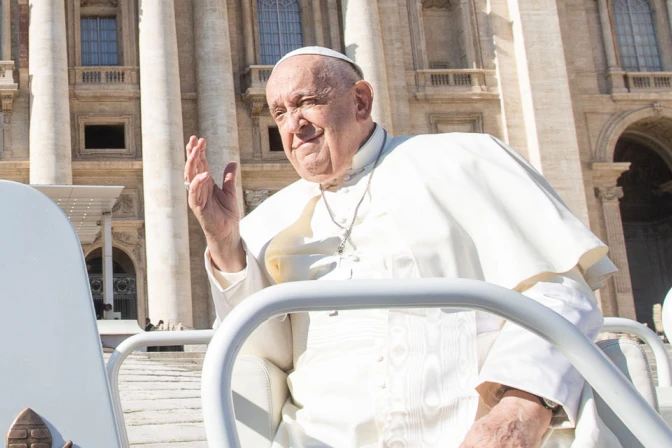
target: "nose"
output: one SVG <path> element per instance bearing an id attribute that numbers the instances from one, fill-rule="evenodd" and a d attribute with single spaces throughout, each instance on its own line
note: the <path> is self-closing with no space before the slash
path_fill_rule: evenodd
<path id="1" fill-rule="evenodd" d="M 287 112 L 285 124 L 288 132 L 295 133 L 299 133 L 303 127 L 308 123 L 303 116 L 300 107 Z"/>

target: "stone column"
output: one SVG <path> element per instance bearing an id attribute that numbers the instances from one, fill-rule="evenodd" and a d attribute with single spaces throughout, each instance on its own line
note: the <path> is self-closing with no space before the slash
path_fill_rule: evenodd
<path id="1" fill-rule="evenodd" d="M 464 39 L 465 52 L 467 56 L 467 68 L 472 69 L 480 69 L 480 59 L 475 42 L 474 35 L 474 27 L 473 25 L 474 21 L 472 9 L 472 0 L 460 0 L 460 7 Z"/>
<path id="2" fill-rule="evenodd" d="M 2 60 L 9 61 L 7 60 L 12 60 L 11 49 L 11 17 L 10 0 L 2 0 L 2 22 L 1 26 L 2 30 L 1 36 L 2 48 Z"/>
<path id="3" fill-rule="evenodd" d="M 670 30 L 671 34 L 672 32 L 672 0 L 666 0 L 666 4 L 667 14 Z"/>
<path id="4" fill-rule="evenodd" d="M 618 62 L 616 47 L 607 1 L 608 0 L 597 0 L 603 39 L 608 68 L 607 69 L 607 77 L 611 87 L 612 93 L 623 93 L 627 92 L 624 82 L 624 73 Z"/>
<path id="5" fill-rule="evenodd" d="M 556 0 L 509 0 L 509 8 L 513 30 L 513 36 L 523 117 L 530 161 L 546 178 L 557 191 L 573 212 L 583 222 L 588 225 L 588 212 L 572 100 Z"/>
<path id="6" fill-rule="evenodd" d="M 385 58 L 378 9 L 378 0 L 341 0 L 344 29 L 344 39 L 346 55 L 361 65 L 365 78 L 374 88 L 374 101 L 372 114 L 375 121 L 382 125 L 387 131 L 393 134 L 391 112 Z"/>
<path id="7" fill-rule="evenodd" d="M 112 305 L 112 311 L 114 311 L 113 294 L 113 265 L 112 242 L 112 216 L 111 212 L 104 212 L 102 218 L 102 238 L 103 272 L 103 303 Z"/>
<path id="8" fill-rule="evenodd" d="M 606 239 L 605 243 L 609 246 L 609 257 L 619 269 L 615 276 L 608 280 L 602 295 L 604 299 L 602 305 L 605 316 L 617 316 L 632 319 L 636 319 L 634 298 L 632 289 L 619 201 L 623 196 L 623 189 L 617 186 L 617 181 L 621 174 L 629 169 L 630 163 L 593 163 L 593 182 L 595 186 L 595 194 L 599 201 L 602 209 L 604 232 Z"/>
<path id="9" fill-rule="evenodd" d="M 29 38 L 30 114 L 30 184 L 72 184 L 69 94 L 66 40 L 65 8 L 63 0 L 30 0 L 29 5 L 30 15 Z"/>
<path id="10" fill-rule="evenodd" d="M 193 326 L 186 194 L 183 184 L 184 146 L 178 54 L 173 0 L 139 0 L 139 40 L 143 166 L 143 173 L 145 213 L 148 296 L 149 315 L 153 321 L 163 320 L 168 324 L 176 325 L 181 322 L 187 329 Z"/>
<path id="11" fill-rule="evenodd" d="M 319 46 L 325 46 L 324 33 L 324 26 L 322 18 L 321 0 L 313 0 L 312 2 L 313 22 L 315 23 L 316 33 L 316 38 L 315 43 Z"/>
<path id="12" fill-rule="evenodd" d="M 228 162 L 233 161 L 240 163 L 240 159 L 234 83 L 228 21 L 228 13 L 226 3 L 221 0 L 200 0 L 194 3 L 194 24 L 197 76 L 199 132 L 201 136 L 207 138 L 207 148 L 206 153 L 212 176 L 219 185 L 221 185 L 223 171 Z M 239 171 L 237 189 L 241 214 L 243 211 L 243 196 Z"/>
<path id="13" fill-rule="evenodd" d="M 246 66 L 249 67 L 256 64 L 255 51 L 254 24 L 253 24 L 251 0 L 242 0 L 241 4 L 244 36 L 245 40 L 245 58 Z"/>
<path id="14" fill-rule="evenodd" d="M 522 102 L 520 86 L 516 64 L 513 34 L 508 7 L 508 0 L 488 0 L 488 14 L 491 19 L 495 56 L 496 80 L 500 97 L 501 119 L 501 138 L 529 160 L 525 124 L 522 109 Z"/>

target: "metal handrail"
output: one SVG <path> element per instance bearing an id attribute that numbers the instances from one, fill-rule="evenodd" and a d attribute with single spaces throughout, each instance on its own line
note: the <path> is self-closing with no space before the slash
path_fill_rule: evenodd
<path id="1" fill-rule="evenodd" d="M 672 367 L 668 353 L 663 343 L 656 333 L 646 326 L 638 322 L 629 319 L 612 317 L 606 317 L 600 332 L 624 333 L 628 333 L 636 336 L 646 343 L 652 350 L 656 364 L 656 369 L 659 387 L 672 387 Z"/>
<path id="2" fill-rule="evenodd" d="M 119 437 L 122 448 L 128 448 L 129 444 L 119 392 L 118 377 L 121 365 L 128 355 L 135 350 L 139 348 L 151 346 L 191 345 L 196 344 L 208 344 L 214 335 L 216 330 L 189 330 L 187 331 L 163 331 L 149 332 L 137 334 L 125 340 L 117 346 L 107 363 L 106 368 L 109 386 L 115 415 L 117 419 Z"/>
<path id="3" fill-rule="evenodd" d="M 418 280 L 356 280 L 345 282 L 295 282 L 277 285 L 259 291 L 236 306 L 215 333 L 204 360 L 202 378 L 202 403 L 205 428 L 209 446 L 216 448 L 239 448 L 239 442 L 233 408 L 231 381 L 234 362 L 241 346 L 254 329 L 272 317 L 294 312 L 386 308 L 421 308 L 438 307 L 454 309 L 472 309 L 496 314 L 536 334 L 557 347 L 645 447 L 672 446 L 672 431 L 658 414 L 637 392 L 632 385 L 604 354 L 571 323 L 552 310 L 516 292 L 479 281 L 463 279 L 422 279 Z"/>

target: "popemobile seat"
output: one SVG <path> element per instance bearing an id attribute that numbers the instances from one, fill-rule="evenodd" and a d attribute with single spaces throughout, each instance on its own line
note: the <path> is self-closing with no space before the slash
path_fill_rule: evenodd
<path id="1" fill-rule="evenodd" d="M 255 448 L 270 447 L 280 422 L 282 406 L 289 395 L 286 379 L 288 375 L 266 359 L 278 352 L 291 352 L 291 347 L 278 347 L 283 339 L 277 339 L 270 345 L 261 341 L 269 339 L 257 337 L 253 335 L 242 348 L 233 370 L 232 384 L 234 405 L 240 442 L 242 448 Z M 660 413 L 658 395 L 670 392 L 669 360 L 656 359 L 659 366 L 664 362 L 668 363 L 668 369 L 660 368 L 660 373 L 666 375 L 666 380 L 661 382 L 667 387 L 656 387 L 649 360 L 643 347 L 637 340 L 630 337 L 611 338 L 598 340 L 596 344 L 634 385 L 637 390 L 654 409 Z M 638 448 L 642 445 L 597 393 L 595 399 L 599 416 L 619 440 L 624 448 Z M 646 341 L 656 345 L 656 335 L 644 326 L 633 321 L 626 322 L 627 326 L 622 325 L 626 319 L 607 319 L 605 319 L 608 334 L 637 332 L 648 336 Z M 672 423 L 668 418 L 668 424 Z"/>
<path id="2" fill-rule="evenodd" d="M 120 446 L 118 429 L 115 420 L 83 255 L 78 237 L 68 219 L 57 205 L 45 195 L 27 185 L 0 180 L 0 295 L 3 306 L 3 321 L 0 327 L 0 360 L 0 437 L 12 446 L 27 446 L 116 448 Z"/>

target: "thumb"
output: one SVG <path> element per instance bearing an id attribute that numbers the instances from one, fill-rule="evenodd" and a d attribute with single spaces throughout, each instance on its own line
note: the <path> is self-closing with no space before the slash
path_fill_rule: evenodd
<path id="1" fill-rule="evenodd" d="M 237 162 L 229 162 L 225 168 L 223 174 L 222 186 L 222 190 L 227 189 L 231 189 L 229 190 L 235 191 L 236 177 L 238 166 Z"/>

